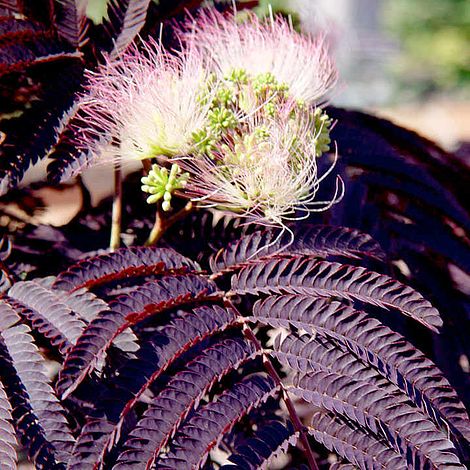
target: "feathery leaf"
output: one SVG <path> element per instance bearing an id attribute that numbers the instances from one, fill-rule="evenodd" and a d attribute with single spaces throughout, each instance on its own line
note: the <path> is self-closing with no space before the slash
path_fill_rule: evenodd
<path id="1" fill-rule="evenodd" d="M 59 375 L 57 389 L 63 398 L 67 397 L 84 379 L 102 357 L 116 336 L 127 328 L 143 320 L 164 310 L 196 301 L 206 299 L 215 292 L 215 286 L 200 276 L 192 275 L 163 278 L 159 281 L 148 282 L 128 295 L 122 295 L 110 304 L 110 310 L 105 311 L 89 324 L 73 348 L 69 351 Z"/>
<path id="2" fill-rule="evenodd" d="M 72 266 L 64 272 L 58 275 L 53 287 L 69 291 L 85 287 L 93 287 L 114 281 L 131 277 L 156 275 L 168 272 L 181 272 L 198 269 L 194 263 L 171 249 L 149 247 L 145 248 L 136 247 L 119 249 L 112 253 L 101 255 L 84 260 Z"/>
<path id="3" fill-rule="evenodd" d="M 384 259 L 384 254 L 378 244 L 368 235 L 356 230 L 337 226 L 319 225 L 307 225 L 294 233 L 295 237 L 291 244 L 290 234 L 284 234 L 278 239 L 279 234 L 274 230 L 257 231 L 231 243 L 225 248 L 220 250 L 210 261 L 212 272 L 217 273 L 234 271 L 257 260 L 271 257 L 275 255 L 308 255 L 314 257 L 325 258 L 329 256 L 340 256 L 352 258 L 370 257 L 376 259 Z"/>
<path id="4" fill-rule="evenodd" d="M 276 393 L 277 389 L 271 378 L 258 375 L 254 375 L 237 383 L 230 389 L 226 390 L 214 401 L 198 409 L 179 430 L 176 434 L 167 457 L 158 460 L 156 464 L 157 468 L 166 469 L 186 469 L 197 468 L 203 465 L 209 451 L 222 438 L 224 433 L 230 429 L 245 415 L 252 409 L 259 406 Z"/>
<path id="5" fill-rule="evenodd" d="M 375 469 L 387 469 L 406 470 L 408 467 L 405 460 L 382 440 L 364 432 L 357 426 L 341 421 L 333 415 L 329 414 L 324 410 L 316 412 L 311 419 L 311 425 L 308 431 L 315 439 L 331 451 L 335 451 L 339 456 L 349 461 L 362 470 Z"/>
<path id="6" fill-rule="evenodd" d="M 301 331 L 305 331 L 313 336 L 320 335 L 335 342 L 343 350 L 349 351 L 365 364 L 369 365 L 406 393 L 409 398 L 441 427 L 445 429 L 449 428 L 455 437 L 456 445 L 466 455 L 469 451 L 470 435 L 467 412 L 447 380 L 435 365 L 402 336 L 368 315 L 336 301 L 331 301 L 303 296 L 287 295 L 285 296 L 272 296 L 256 302 L 253 309 L 253 320 L 276 328 L 283 327 L 293 327 Z M 298 361 L 308 359 L 309 348 L 299 351 Z M 351 373 L 355 370 L 351 365 Z"/>
<path id="7" fill-rule="evenodd" d="M 131 432 L 117 461 L 116 470 L 131 468 L 135 470 L 149 468 L 154 460 L 192 408 L 198 404 L 202 397 L 215 382 L 220 380 L 227 373 L 238 368 L 241 364 L 249 360 L 256 352 L 251 344 L 244 340 L 235 338 L 219 341 L 189 363 L 184 370 L 175 375 L 170 381 L 163 391 L 152 400 L 135 429 Z"/>
<path id="8" fill-rule="evenodd" d="M 0 309 L 2 313 L 0 324 L 0 360 L 2 364 L 1 380 L 8 396 L 12 407 L 12 415 L 15 421 L 15 425 L 22 442 L 28 449 L 30 457 L 35 461 L 37 468 L 64 468 L 70 456 L 74 440 L 65 417 L 64 411 L 48 382 L 44 361 L 32 341 L 29 328 L 25 325 L 19 323 L 20 318 L 8 304 L 2 303 Z"/>
<path id="9" fill-rule="evenodd" d="M 255 433 L 254 437 L 249 438 L 237 447 L 235 453 L 231 454 L 228 459 L 232 463 L 220 466 L 221 470 L 233 470 L 238 469 L 247 470 L 268 469 L 271 461 L 286 451 L 291 445 L 295 445 L 298 439 L 298 433 L 296 433 L 290 423 L 285 425 L 278 421 L 274 421 L 271 423 L 264 423 Z"/>
<path id="10" fill-rule="evenodd" d="M 333 373 L 320 371 L 311 373 L 302 377 L 288 389 L 297 396 L 315 405 L 344 416 L 386 439 L 392 447 L 398 451 L 407 459 L 408 465 L 421 467 L 428 465 L 432 468 L 439 468 L 443 465 L 449 465 L 449 468 L 464 468 L 457 456 L 457 451 L 444 432 L 440 431 L 433 423 L 425 418 L 406 403 L 367 383 Z"/>
<path id="11" fill-rule="evenodd" d="M 22 309 L 21 315 L 28 319 L 37 330 L 47 338 L 50 339 L 52 344 L 58 347 L 61 353 L 65 355 L 70 348 L 74 345 L 83 331 L 85 325 L 63 301 L 57 293 L 40 285 L 34 281 L 17 282 L 9 291 L 8 295 L 20 302 L 26 307 Z"/>
<path id="12" fill-rule="evenodd" d="M 421 323 L 433 331 L 437 331 L 442 324 L 438 311 L 416 291 L 385 275 L 370 271 L 362 267 L 356 267 L 334 262 L 318 261 L 302 258 L 293 258 L 289 259 L 277 259 L 257 263 L 244 268 L 232 280 L 232 291 L 237 294 L 252 293 L 294 293 L 325 297 L 340 297 L 346 299 L 356 300 L 387 309 L 394 308 Z"/>
<path id="13" fill-rule="evenodd" d="M 105 28 L 113 42 L 112 56 L 115 57 L 124 51 L 128 45 L 132 42 L 144 25 L 150 0 L 111 0 L 108 4 L 108 20 L 104 22 Z"/>
<path id="14" fill-rule="evenodd" d="M 0 381 L 0 468 L 7 470 L 17 470 L 17 455 L 16 451 L 17 443 L 14 428 L 12 424 L 13 420 L 11 413 L 12 413 L 12 409 L 3 385 Z"/>

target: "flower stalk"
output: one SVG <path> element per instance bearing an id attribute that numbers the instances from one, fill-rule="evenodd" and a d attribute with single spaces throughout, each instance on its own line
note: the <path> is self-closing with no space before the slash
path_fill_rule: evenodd
<path id="1" fill-rule="evenodd" d="M 145 243 L 145 246 L 152 246 L 156 245 L 163 236 L 168 229 L 177 222 L 184 218 L 195 209 L 195 205 L 190 201 L 180 210 L 173 215 L 169 217 L 165 217 L 163 211 L 159 209 L 157 209 L 155 220 L 154 224 L 147 240 Z"/>
<path id="2" fill-rule="evenodd" d="M 122 208 L 123 197 L 122 190 L 122 169 L 117 161 L 114 165 L 114 192 L 112 208 L 111 233 L 110 236 L 110 251 L 113 252 L 120 247 L 121 239 Z"/>

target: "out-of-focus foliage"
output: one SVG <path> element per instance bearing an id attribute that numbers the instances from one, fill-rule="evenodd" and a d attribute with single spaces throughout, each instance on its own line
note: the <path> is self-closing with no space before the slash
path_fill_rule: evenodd
<path id="1" fill-rule="evenodd" d="M 383 17 L 386 27 L 398 38 L 403 51 L 398 60 L 396 71 L 399 75 L 399 82 L 402 86 L 411 87 L 420 94 L 436 91 L 453 91 L 462 87 L 465 94 L 470 95 L 470 50 L 468 46 L 470 41 L 470 3 L 465 0 L 385 0 L 383 8 Z"/>
<path id="2" fill-rule="evenodd" d="M 261 16 L 269 13 L 270 8 L 275 12 L 283 13 L 288 14 L 295 14 L 290 7 L 290 2 L 285 0 L 260 0 L 258 6 L 254 10 Z"/>

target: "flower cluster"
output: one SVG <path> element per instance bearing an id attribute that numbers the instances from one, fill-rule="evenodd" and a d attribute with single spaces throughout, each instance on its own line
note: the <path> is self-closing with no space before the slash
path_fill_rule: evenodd
<path id="1" fill-rule="evenodd" d="M 254 14 L 240 24 L 234 16 L 227 16 L 211 11 L 182 26 L 178 33 L 183 46 L 181 51 L 169 53 L 156 41 L 146 42 L 141 50 L 134 46 L 117 59 L 109 60 L 95 74 L 89 74 L 89 88 L 81 103 L 82 116 L 96 124 L 83 134 L 82 145 L 92 149 L 98 157 L 118 159 L 123 165 L 127 160 L 155 158 L 163 167 L 154 165 L 149 175 L 143 179 L 143 190 L 149 193 L 148 203 L 162 201 L 165 210 L 170 209 L 171 193 L 182 188 L 186 196 L 202 204 L 233 212 L 261 223 L 279 225 L 298 211 L 310 211 L 319 204 L 324 206 L 335 201 L 317 203 L 315 196 L 321 179 L 317 170 L 317 158 L 329 150 L 331 121 L 321 108 L 322 100 L 336 80 L 336 72 L 321 38 L 298 35 L 282 17 L 261 22 Z M 109 137 L 105 142 L 92 132 L 97 128 Z M 188 173 L 181 175 L 180 167 Z"/>
<path id="2" fill-rule="evenodd" d="M 255 15 L 248 15 L 245 21 L 239 23 L 233 15 L 228 17 L 211 10 L 199 15 L 195 20 L 187 23 L 181 33 L 185 38 L 187 43 L 201 52 L 206 59 L 219 74 L 224 75 L 234 70 L 254 76 L 262 76 L 267 73 L 288 88 L 290 96 L 307 105 L 319 104 L 337 80 L 337 73 L 326 46 L 324 36 L 313 37 L 297 33 L 282 16 L 261 20 Z"/>

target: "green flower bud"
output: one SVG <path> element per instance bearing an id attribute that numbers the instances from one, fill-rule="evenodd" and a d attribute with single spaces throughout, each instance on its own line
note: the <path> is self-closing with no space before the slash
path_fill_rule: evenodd
<path id="1" fill-rule="evenodd" d="M 267 139 L 269 136 L 270 135 L 268 129 L 264 126 L 259 126 L 254 130 L 254 134 L 258 139 L 263 140 Z"/>
<path id="2" fill-rule="evenodd" d="M 279 82 L 273 74 L 269 72 L 256 75 L 253 79 L 253 87 L 255 91 L 258 95 L 265 95 L 272 96 L 276 94 L 280 96 L 285 96 L 287 91 L 288 91 L 289 87 L 286 83 Z"/>
<path id="3" fill-rule="evenodd" d="M 171 208 L 172 193 L 178 189 L 183 189 L 186 185 L 189 178 L 189 173 L 181 173 L 181 168 L 176 164 L 173 163 L 169 173 L 167 168 L 154 164 L 146 177 L 142 177 L 141 181 L 143 184 L 141 190 L 151 195 L 147 199 L 147 203 L 152 204 L 157 202 L 163 199 L 162 208 L 165 211 L 169 211 Z"/>
<path id="4" fill-rule="evenodd" d="M 217 104 L 221 106 L 227 106 L 235 102 L 235 95 L 234 90 L 228 87 L 223 86 L 216 90 L 214 101 Z"/>
<path id="5" fill-rule="evenodd" d="M 246 70 L 244 69 L 232 69 L 229 73 L 224 76 L 224 79 L 239 85 L 240 84 L 244 84 L 248 83 L 248 75 Z"/>
<path id="6" fill-rule="evenodd" d="M 269 72 L 265 73 L 261 73 L 257 75 L 253 78 L 253 87 L 256 92 L 259 93 L 265 92 L 276 87 L 278 83 L 277 80 L 273 74 Z"/>
<path id="7" fill-rule="evenodd" d="M 208 117 L 209 121 L 211 130 L 217 135 L 226 130 L 235 128 L 238 124 L 238 120 L 235 115 L 232 111 L 224 107 L 220 107 L 210 110 Z"/>
<path id="8" fill-rule="evenodd" d="M 315 128 L 316 150 L 316 155 L 317 157 L 324 153 L 329 151 L 331 142 L 330 135 L 330 130 L 332 123 L 332 119 L 318 107 L 312 112 L 312 120 L 314 123 Z"/>
<path id="9" fill-rule="evenodd" d="M 211 133 L 210 129 L 205 128 L 197 131 L 193 132 L 192 136 L 194 143 L 196 153 L 205 154 L 210 154 L 214 150 L 217 140 Z"/>
<path id="10" fill-rule="evenodd" d="M 264 110 L 267 116 L 272 117 L 274 117 L 276 114 L 276 108 L 275 104 L 271 101 L 269 102 L 267 102 L 264 106 Z"/>

